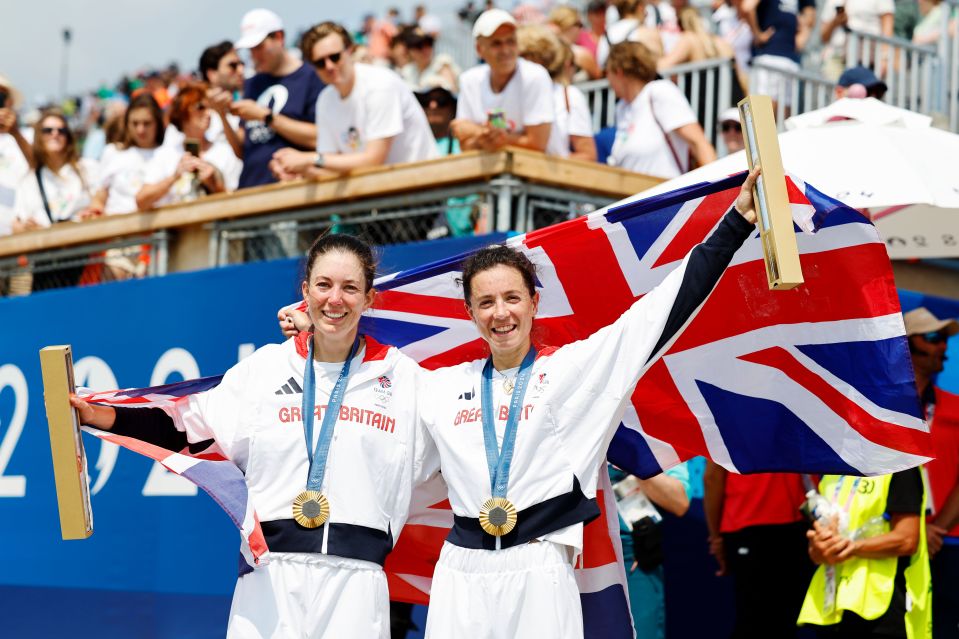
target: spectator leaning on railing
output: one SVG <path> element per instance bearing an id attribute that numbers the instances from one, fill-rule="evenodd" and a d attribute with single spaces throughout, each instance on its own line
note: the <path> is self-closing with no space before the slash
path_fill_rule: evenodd
<path id="1" fill-rule="evenodd" d="M 686 98 L 676 85 L 669 81 L 657 79 L 656 58 L 648 48 L 637 42 L 622 42 L 612 47 L 606 69 L 609 84 L 620 102 L 617 106 L 617 133 L 608 162 L 613 165 L 649 175 L 666 178 L 678 177 L 690 169 L 690 157 L 700 166 L 717 159 L 715 150 L 708 141 Z"/>
<path id="2" fill-rule="evenodd" d="M 162 146 L 147 164 L 144 171 L 144 185 L 136 195 L 138 209 L 145 210 L 158 206 L 191 200 L 208 193 L 219 193 L 236 189 L 242 164 L 235 155 L 231 147 L 225 142 L 212 143 L 204 137 L 210 125 L 211 113 L 205 101 L 208 86 L 201 84 L 195 84 L 180 89 L 173 101 L 169 116 L 170 122 L 184 137 L 184 148 L 177 149 L 169 145 Z"/>
<path id="3" fill-rule="evenodd" d="M 541 65 L 546 68 L 553 82 L 553 91 L 555 118 L 547 147 L 547 154 L 562 157 L 572 157 L 588 161 L 596 161 L 597 155 L 595 142 L 592 133 L 592 123 L 587 100 L 579 89 L 566 83 L 565 73 L 572 65 L 572 52 L 568 44 L 542 25 L 524 25 L 518 29 L 517 34 L 520 55 L 525 59 Z"/>
<path id="4" fill-rule="evenodd" d="M 551 79 L 545 69 L 539 65 L 519 58 L 516 33 L 516 22 L 510 14 L 499 9 L 489 9 L 479 17 L 473 27 L 477 53 L 487 63 L 467 70 L 460 76 L 460 91 L 456 119 L 453 123 L 453 131 L 464 150 L 497 150 L 508 144 L 542 151 L 546 150 L 554 117 Z"/>
<path id="5" fill-rule="evenodd" d="M 162 112 L 158 104 L 151 94 L 143 93 L 132 99 L 126 110 L 123 121 L 123 142 L 117 145 L 107 145 L 101 157 L 99 190 L 96 199 L 107 215 L 129 213 L 137 210 L 136 196 L 144 184 L 144 172 L 147 164 L 153 157 L 164 141 L 165 131 Z"/>
<path id="6" fill-rule="evenodd" d="M 43 228 L 62 221 L 80 221 L 101 215 L 103 209 L 93 203 L 93 191 L 98 181 L 96 161 L 80 159 L 78 145 L 64 115 L 56 110 L 49 110 L 42 113 L 34 128 L 33 163 L 31 172 L 23 177 L 17 189 L 14 207 L 15 215 L 12 228 L 15 233 Z"/>
<path id="7" fill-rule="evenodd" d="M 313 27 L 303 35 L 300 46 L 305 60 L 309 60 L 327 86 L 321 93 L 316 107 L 317 129 L 316 153 L 284 148 L 275 154 L 272 168 L 281 180 L 306 175 L 340 174 L 358 168 L 423 160 L 439 156 L 425 114 L 410 89 L 396 73 L 388 69 L 354 62 L 352 58 L 352 38 L 340 24 L 325 22 Z"/>
<path id="8" fill-rule="evenodd" d="M 16 110 L 22 100 L 20 94 L 5 77 L 0 76 L 0 237 L 11 233 L 14 214 L 13 208 L 18 184 L 23 176 L 28 170 L 28 158 L 32 158 L 32 148 L 19 129 Z"/>
<path id="9" fill-rule="evenodd" d="M 218 117 L 211 118 L 210 126 L 206 133 L 206 139 L 213 143 L 221 141 L 228 143 L 238 158 L 243 157 L 243 136 L 242 123 L 239 117 L 229 112 L 231 105 L 242 93 L 244 78 L 244 65 L 231 41 L 223 41 L 204 50 L 200 58 L 198 68 L 200 76 L 209 86 L 206 98 L 209 106 L 216 112 Z"/>
<path id="10" fill-rule="evenodd" d="M 283 23 L 276 14 L 266 9 L 255 9 L 245 15 L 241 24 L 242 37 L 235 43 L 236 49 L 249 49 L 257 74 L 244 83 L 244 99 L 234 102 L 230 111 L 244 120 L 245 130 L 243 153 L 244 164 L 239 183 L 240 189 L 276 181 L 268 166 L 274 153 L 283 147 L 309 151 L 314 148 L 316 138 L 315 105 L 323 85 L 312 69 L 286 50 Z"/>

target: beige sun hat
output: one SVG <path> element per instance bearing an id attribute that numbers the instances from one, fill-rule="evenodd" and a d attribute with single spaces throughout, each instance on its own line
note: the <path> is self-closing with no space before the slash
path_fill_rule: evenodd
<path id="1" fill-rule="evenodd" d="M 17 90 L 6 76 L 0 75 L 0 88 L 5 89 L 9 97 L 8 101 L 6 105 L 7 107 L 16 109 L 23 104 L 23 95 Z"/>
<path id="2" fill-rule="evenodd" d="M 945 331 L 948 337 L 959 333 L 959 321 L 952 319 L 942 320 L 938 318 L 925 307 L 919 307 L 903 315 L 907 335 L 915 335 L 939 331 Z"/>

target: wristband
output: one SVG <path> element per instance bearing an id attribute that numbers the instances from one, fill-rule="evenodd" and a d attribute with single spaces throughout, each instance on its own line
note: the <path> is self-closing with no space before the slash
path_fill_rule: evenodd
<path id="1" fill-rule="evenodd" d="M 271 111 L 264 117 L 264 123 L 266 127 L 271 127 L 274 118 L 274 114 L 271 109 Z"/>

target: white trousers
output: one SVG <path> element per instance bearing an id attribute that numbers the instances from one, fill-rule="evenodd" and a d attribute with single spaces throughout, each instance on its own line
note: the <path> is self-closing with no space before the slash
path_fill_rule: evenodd
<path id="1" fill-rule="evenodd" d="M 374 563 L 327 555 L 298 553 L 270 553 L 270 563 L 238 579 L 233 598 L 227 635 L 231 639 L 390 639 L 389 597 L 386 577 L 381 567 Z"/>
<path id="2" fill-rule="evenodd" d="M 498 551 L 468 549 L 445 543 L 434 572 L 427 620 L 426 639 L 514 639 L 518 638 L 583 639 L 583 625 L 580 598 L 567 547 L 550 542 L 526 544 Z"/>

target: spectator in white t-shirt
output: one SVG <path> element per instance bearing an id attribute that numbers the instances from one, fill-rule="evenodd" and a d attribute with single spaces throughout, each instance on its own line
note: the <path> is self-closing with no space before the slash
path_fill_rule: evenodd
<path id="1" fill-rule="evenodd" d="M 352 58 L 352 38 L 340 24 L 325 21 L 306 32 L 300 42 L 304 59 L 312 62 L 321 80 L 327 85 L 320 94 L 316 107 L 317 133 L 316 152 L 304 152 L 283 148 L 275 154 L 271 167 L 281 180 L 306 175 L 341 174 L 359 168 L 419 161 L 438 157 L 435 141 L 424 113 L 411 90 L 395 72 L 381 67 L 354 62 Z"/>
<path id="2" fill-rule="evenodd" d="M 547 154 L 562 157 L 569 157 L 595 162 L 597 157 L 596 145 L 592 133 L 592 120 L 587 101 L 583 93 L 577 87 L 568 85 L 565 78 L 573 63 L 573 54 L 568 44 L 546 27 L 539 25 L 524 25 L 517 30 L 519 53 L 523 58 L 546 68 L 553 82 L 553 92 L 555 116 L 547 147 Z"/>
<path id="3" fill-rule="evenodd" d="M 144 172 L 147 164 L 164 142 L 165 128 L 163 124 L 163 114 L 157 102 L 150 93 L 141 93 L 132 99 L 123 117 L 123 141 L 118 145 L 108 144 L 101 156 L 99 188 L 95 200 L 103 209 L 106 215 L 131 213 L 137 210 L 136 196 L 144 184 Z"/>
<path id="4" fill-rule="evenodd" d="M 206 131 L 206 138 L 211 142 L 225 142 L 229 144 L 238 158 L 243 158 L 243 138 L 244 132 L 240 118 L 230 112 L 231 104 L 242 96 L 243 85 L 245 77 L 245 67 L 231 41 L 223 41 L 204 50 L 200 57 L 198 70 L 201 78 L 210 86 L 206 98 L 210 107 L 217 113 L 218 117 L 211 118 L 210 128 Z"/>
<path id="5" fill-rule="evenodd" d="M 0 237 L 12 233 L 13 209 L 18 184 L 29 168 L 29 160 L 32 156 L 32 148 L 19 129 L 16 110 L 22 100 L 20 94 L 5 77 L 0 76 Z"/>
<path id="6" fill-rule="evenodd" d="M 611 47 L 617 43 L 626 41 L 641 42 L 658 57 L 663 55 L 665 48 L 661 32 L 657 27 L 657 23 L 662 21 L 655 16 L 661 16 L 660 7 L 641 0 L 615 0 L 612 4 L 618 13 L 619 18 L 608 27 L 604 37 L 598 42 L 596 58 L 600 66 L 605 67 Z M 675 11 L 670 17 L 675 20 Z"/>
<path id="7" fill-rule="evenodd" d="M 510 14 L 499 9 L 489 9 L 479 16 L 473 28 L 477 54 L 487 63 L 467 70 L 460 76 L 460 90 L 456 119 L 453 123 L 453 131 L 463 150 L 497 150 L 508 144 L 540 151 L 546 151 L 552 124 L 555 119 L 552 95 L 552 81 L 543 66 L 519 58 L 516 33 L 516 22 Z"/>
<path id="8" fill-rule="evenodd" d="M 81 221 L 102 215 L 102 210 L 93 204 L 93 192 L 97 183 L 97 162 L 80 158 L 76 140 L 63 114 L 55 110 L 48 110 L 41 115 L 34 128 L 34 138 L 32 150 L 33 162 L 32 170 L 23 176 L 17 189 L 14 207 L 15 216 L 12 225 L 13 232 L 18 233 L 48 227 L 55 223 L 67 221 Z"/>
<path id="9" fill-rule="evenodd" d="M 212 143 L 204 137 L 211 119 L 211 111 L 205 102 L 208 86 L 197 83 L 181 88 L 174 99 L 170 111 L 170 122 L 184 135 L 184 148 L 176 149 L 168 145 L 162 146 L 146 165 L 144 172 L 144 184 L 135 197 L 140 210 L 192 200 L 208 193 L 220 193 L 236 189 L 242 165 L 229 145 L 223 142 Z"/>
<path id="10" fill-rule="evenodd" d="M 846 67 L 846 31 L 850 30 L 871 35 L 893 36 L 895 4 L 893 0 L 826 0 L 823 9 L 820 34 L 823 45 L 823 74 L 831 80 L 836 80 Z M 868 65 L 879 52 L 870 49 L 862 53 Z M 880 69 L 879 76 L 884 76 L 886 61 L 883 57 L 875 66 Z"/>
<path id="11" fill-rule="evenodd" d="M 617 106 L 617 128 L 616 137 L 608 160 L 610 164 L 649 175 L 665 178 L 676 177 L 688 171 L 690 155 L 699 166 L 717 159 L 715 150 L 707 140 L 686 98 L 677 86 L 671 82 L 657 79 L 656 58 L 648 48 L 637 42 L 622 42 L 612 47 L 606 69 L 609 84 L 620 101 Z"/>

